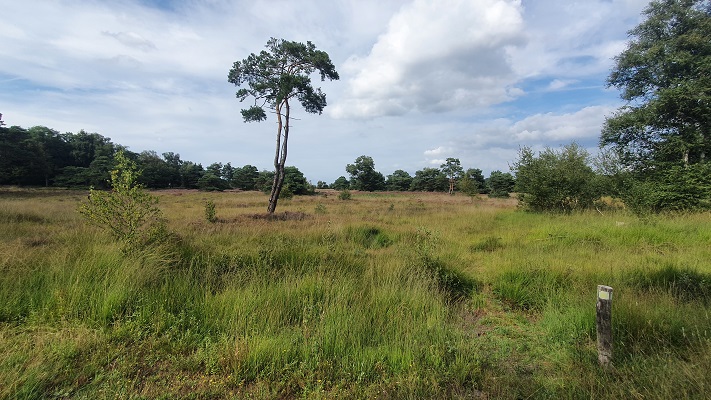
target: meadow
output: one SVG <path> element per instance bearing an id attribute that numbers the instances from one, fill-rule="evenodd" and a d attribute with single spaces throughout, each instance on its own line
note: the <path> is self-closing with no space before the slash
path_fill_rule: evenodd
<path id="1" fill-rule="evenodd" d="M 569 215 L 532 214 L 517 209 L 517 200 L 428 193 L 353 193 L 352 200 L 340 200 L 333 190 L 280 202 L 277 213 L 284 218 L 264 219 L 267 197 L 257 192 L 154 191 L 173 235 L 167 244 L 126 255 L 106 232 L 86 224 L 76 209 L 87 193 L 79 191 L 0 188 L 0 399 L 196 398 L 315 399 L 379 398 L 504 399 L 539 398 L 711 398 L 711 213 L 640 218 L 621 210 L 608 209 Z M 598 365 L 595 341 L 596 285 L 613 286 L 614 363 L 605 369 Z M 216 222 L 209 222 L 204 214 L 207 201 L 215 204 Z"/>

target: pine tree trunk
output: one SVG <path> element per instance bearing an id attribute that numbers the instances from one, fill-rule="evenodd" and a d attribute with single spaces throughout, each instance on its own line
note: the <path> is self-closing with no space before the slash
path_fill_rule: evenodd
<path id="1" fill-rule="evenodd" d="M 290 108 L 287 98 L 283 102 L 277 105 L 276 110 L 278 121 L 278 128 L 276 150 L 274 162 L 275 170 L 275 174 L 269 200 L 267 212 L 271 214 L 275 212 L 285 176 L 285 165 L 287 154 L 287 147 L 289 128 L 289 118 Z M 286 111 L 283 118 L 281 112 L 282 104 Z M 281 140 L 283 131 L 283 141 Z"/>

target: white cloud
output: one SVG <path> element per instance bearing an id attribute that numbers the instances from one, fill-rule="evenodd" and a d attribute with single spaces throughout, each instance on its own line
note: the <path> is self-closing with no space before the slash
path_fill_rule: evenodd
<path id="1" fill-rule="evenodd" d="M 432 149 L 424 151 L 425 162 L 430 165 L 439 166 L 445 162 L 447 157 L 453 157 L 456 151 L 452 147 L 440 146 L 439 147 Z"/>
<path id="2" fill-rule="evenodd" d="M 589 106 L 573 113 L 559 114 L 553 113 L 535 114 L 513 124 L 509 129 L 511 138 L 520 143 L 540 141 L 573 141 L 579 139 L 587 139 L 599 137 L 601 127 L 606 116 L 613 111 L 613 107 L 603 106 Z"/>
<path id="3" fill-rule="evenodd" d="M 438 156 L 442 156 L 452 152 L 452 148 L 446 147 L 441 146 L 434 149 L 432 149 L 424 151 L 424 155 L 429 157 Z"/>
<path id="4" fill-rule="evenodd" d="M 508 47 L 520 45 L 523 25 L 519 0 L 460 0 L 444 3 L 433 0 L 416 0 L 401 9 L 390 21 L 386 32 L 380 36 L 366 57 L 351 57 L 343 68 L 351 77 L 347 94 L 332 110 L 332 115 L 339 118 L 402 115 L 412 111 L 439 112 L 470 107 L 484 107 L 511 99 L 520 93 L 515 89 L 508 58 Z"/>
<path id="5" fill-rule="evenodd" d="M 453 122 L 436 125 L 435 129 L 443 134 L 439 135 L 435 145 L 424 152 L 424 163 L 428 165 L 440 165 L 446 157 L 459 158 L 465 168 L 479 168 L 485 171 L 497 170 L 508 171 L 509 164 L 516 159 L 519 148 L 523 146 L 530 146 L 537 152 L 547 146 L 555 147 L 576 141 L 593 153 L 595 149 L 605 117 L 611 114 L 615 107 L 607 105 L 597 105 L 587 107 L 566 113 L 553 112 L 533 114 L 518 120 L 503 118 L 466 122 Z"/>
<path id="6" fill-rule="evenodd" d="M 525 46 L 521 46 L 511 49 L 512 65 L 519 77 L 555 76 L 559 78 L 575 79 L 593 74 L 607 74 L 612 63 L 612 58 L 624 48 L 624 33 L 638 23 L 640 12 L 649 1 L 645 0 L 594 0 L 563 2 L 556 0 L 524 0 L 523 6 L 527 41 Z"/>
<path id="7" fill-rule="evenodd" d="M 563 89 L 577 82 L 576 80 L 568 80 L 554 79 L 554 80 L 550 82 L 548 86 L 548 90 L 554 91 Z"/>

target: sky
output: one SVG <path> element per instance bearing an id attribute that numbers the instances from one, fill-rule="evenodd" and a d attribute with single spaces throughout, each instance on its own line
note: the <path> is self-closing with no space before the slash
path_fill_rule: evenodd
<path id="1" fill-rule="evenodd" d="M 603 121 L 623 104 L 616 89 L 605 86 L 616 56 L 627 47 L 628 31 L 639 23 L 648 0 L 108 0 L 0 0 L 0 111 L 7 126 L 45 126 L 63 132 L 96 132 L 134 151 L 178 152 L 182 159 L 207 166 L 214 162 L 272 170 L 277 126 L 274 117 L 260 123 L 244 123 L 239 110 L 249 105 L 249 99 L 241 104 L 235 95 L 238 88 L 226 81 L 232 64 L 262 50 L 270 37 L 313 44 L 329 54 L 341 79 L 323 82 L 314 74 L 312 83 L 326 92 L 328 104 L 321 116 L 293 107 L 287 164 L 298 167 L 311 182 L 332 182 L 340 176 L 348 176 L 344 167 L 362 155 L 373 157 L 375 168 L 386 176 L 399 168 L 413 174 L 426 167 L 439 167 L 447 157 L 458 158 L 462 167 L 509 172 L 520 148 L 527 145 L 537 151 L 576 142 L 595 155 Z"/>

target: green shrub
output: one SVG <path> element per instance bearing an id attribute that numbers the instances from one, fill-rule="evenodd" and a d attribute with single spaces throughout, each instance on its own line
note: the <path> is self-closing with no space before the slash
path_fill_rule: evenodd
<path id="1" fill-rule="evenodd" d="M 622 192 L 622 197 L 626 206 L 638 215 L 671 211 L 690 211 L 705 210 L 711 208 L 711 164 L 696 164 L 689 166 L 674 166 L 667 168 L 660 168 L 659 171 L 644 178 L 628 179 Z"/>
<path id="2" fill-rule="evenodd" d="M 213 201 L 209 200 L 205 203 L 205 217 L 208 222 L 213 223 L 217 222 L 216 211 L 215 203 Z"/>
<path id="3" fill-rule="evenodd" d="M 279 194 L 279 199 L 291 199 L 293 198 L 295 193 L 294 192 L 291 188 L 291 184 L 284 184 Z"/>
<path id="4" fill-rule="evenodd" d="M 530 148 L 525 147 L 520 150 L 519 159 L 512 165 L 516 176 L 516 185 L 515 189 L 519 194 L 520 204 L 526 209 L 537 212 L 560 212 L 567 213 L 592 207 L 595 200 L 600 197 L 600 190 L 599 177 L 590 166 L 589 154 L 576 144 L 572 143 L 557 151 L 547 148 L 536 157 Z"/>
<path id="5" fill-rule="evenodd" d="M 167 229 L 161 212 L 157 205 L 158 199 L 147 192 L 137 181 L 139 174 L 135 163 L 127 158 L 123 152 L 118 152 L 115 157 L 116 167 L 111 173 L 111 192 L 102 191 L 91 188 L 88 200 L 80 205 L 79 212 L 91 223 L 106 230 L 121 243 L 124 252 L 129 252 L 164 240 L 167 236 Z"/>

